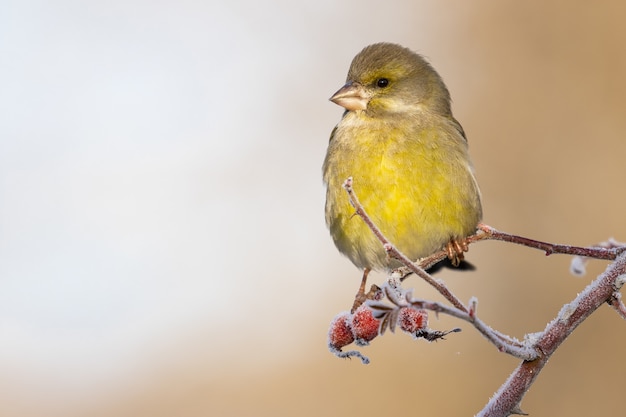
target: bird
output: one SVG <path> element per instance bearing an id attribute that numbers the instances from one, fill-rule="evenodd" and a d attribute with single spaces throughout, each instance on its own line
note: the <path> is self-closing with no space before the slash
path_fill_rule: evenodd
<path id="1" fill-rule="evenodd" d="M 322 168 L 323 182 L 326 188 L 325 219 L 335 245 L 363 274 L 353 311 L 364 301 L 367 276 L 371 270 L 388 271 L 401 265 L 389 257 L 382 244 L 360 217 L 356 215 L 342 184 L 350 177 L 363 209 L 386 238 L 400 251 L 415 261 L 443 249 L 447 250 L 451 263 L 457 266 L 463 259 L 463 252 L 467 250 L 466 238 L 475 232 L 482 217 L 481 195 L 468 150 L 468 144 L 464 130 L 452 114 L 450 93 L 441 77 L 424 57 L 398 44 L 383 42 L 367 46 L 352 59 L 345 84 L 329 100 L 345 109 L 339 122 L 332 131 Z"/>

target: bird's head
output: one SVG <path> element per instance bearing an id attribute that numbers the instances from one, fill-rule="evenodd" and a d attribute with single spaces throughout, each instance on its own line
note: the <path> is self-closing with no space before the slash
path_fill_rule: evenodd
<path id="1" fill-rule="evenodd" d="M 378 43 L 366 47 L 353 59 L 348 74 L 346 84 L 329 99 L 349 111 L 364 111 L 370 115 L 387 114 L 413 112 L 422 110 L 435 112 L 442 115 L 450 116 L 450 95 L 441 78 L 428 62 L 420 55 L 399 45 L 388 43 Z"/>

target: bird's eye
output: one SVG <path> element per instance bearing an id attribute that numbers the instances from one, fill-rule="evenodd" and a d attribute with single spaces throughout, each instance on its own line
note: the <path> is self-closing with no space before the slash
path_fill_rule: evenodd
<path id="1" fill-rule="evenodd" d="M 389 80 L 386 78 L 380 78 L 376 81 L 376 85 L 380 88 L 384 88 L 388 86 L 389 84 Z"/>

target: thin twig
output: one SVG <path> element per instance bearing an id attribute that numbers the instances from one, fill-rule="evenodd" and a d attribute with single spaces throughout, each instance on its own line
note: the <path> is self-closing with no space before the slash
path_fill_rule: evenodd
<path id="1" fill-rule="evenodd" d="M 556 244 L 540 241 L 500 231 L 488 225 L 480 223 L 476 232 L 465 239 L 466 243 L 470 244 L 484 240 L 496 240 L 508 242 L 540 250 L 545 252 L 546 256 L 553 254 L 562 254 L 573 255 L 582 258 L 592 258 L 606 260 L 613 260 L 620 254 L 626 251 L 626 245 L 614 241 L 604 242 L 600 245 L 588 247 L 581 247 L 568 245 Z M 423 269 L 427 270 L 447 257 L 447 252 L 443 249 L 415 262 Z M 402 275 L 402 280 L 413 272 L 410 268 L 405 266 L 397 269 L 398 273 Z M 574 271 L 579 275 L 585 271 Z M 367 219 L 366 224 L 371 224 L 371 220 Z"/>
<path id="2" fill-rule="evenodd" d="M 425 309 L 455 317 L 470 323 L 494 345 L 501 352 L 506 353 L 523 360 L 532 360 L 538 357 L 538 352 L 533 348 L 495 330 L 487 325 L 474 314 L 470 314 L 453 307 L 449 307 L 437 302 L 418 299 L 411 299 L 410 303 L 415 307 Z M 374 309 L 377 305 L 369 305 Z"/>
<path id="3" fill-rule="evenodd" d="M 604 247 L 581 247 L 544 242 L 500 231 L 490 226 L 480 223 L 478 229 L 487 235 L 475 240 L 481 240 L 485 239 L 505 241 L 533 248 L 544 251 L 547 256 L 554 254 L 564 254 L 580 256 L 598 259 L 613 260 L 620 254 L 626 251 L 626 246 L 621 246 L 608 248 Z"/>
<path id="4" fill-rule="evenodd" d="M 620 254 L 626 251 L 626 245 L 617 245 L 612 242 L 606 242 L 598 246 L 582 247 L 568 245 L 556 244 L 531 239 L 521 236 L 503 232 L 488 225 L 480 223 L 476 232 L 465 239 L 468 244 L 484 240 L 498 240 L 512 243 L 540 250 L 545 252 L 546 256 L 553 254 L 563 254 L 579 256 L 585 258 L 592 258 L 606 260 L 613 260 Z M 447 257 L 447 251 L 441 250 L 417 261 L 417 263 L 422 269 L 427 270 L 434 265 Z M 411 273 L 407 267 L 398 268 L 399 272 L 406 276 Z"/>

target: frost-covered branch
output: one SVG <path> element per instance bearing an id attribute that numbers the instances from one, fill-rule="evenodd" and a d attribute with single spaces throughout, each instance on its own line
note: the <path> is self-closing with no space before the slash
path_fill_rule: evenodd
<path id="1" fill-rule="evenodd" d="M 519 405 L 523 397 L 557 348 L 576 328 L 581 323 L 602 305 L 613 298 L 616 286 L 622 286 L 626 272 L 626 254 L 622 253 L 607 269 L 590 284 L 571 302 L 563 306 L 556 318 L 549 323 L 543 332 L 527 337 L 541 354 L 535 361 L 523 361 L 490 400 L 484 409 L 476 416 L 485 417 L 505 417 L 510 415 L 513 410 L 520 410 Z"/>

